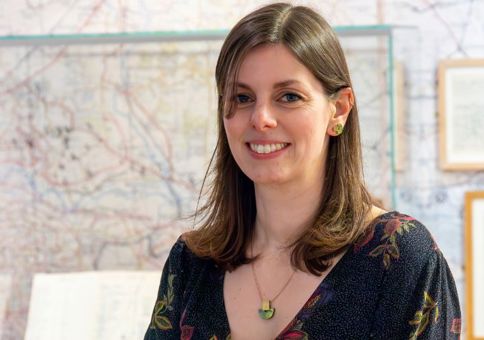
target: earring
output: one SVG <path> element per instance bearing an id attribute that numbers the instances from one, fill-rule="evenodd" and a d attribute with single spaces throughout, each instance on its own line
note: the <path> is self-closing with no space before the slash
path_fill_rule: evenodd
<path id="1" fill-rule="evenodd" d="M 333 131 L 337 137 L 339 135 L 343 132 L 344 127 L 343 124 L 339 123 L 337 124 L 333 127 Z"/>

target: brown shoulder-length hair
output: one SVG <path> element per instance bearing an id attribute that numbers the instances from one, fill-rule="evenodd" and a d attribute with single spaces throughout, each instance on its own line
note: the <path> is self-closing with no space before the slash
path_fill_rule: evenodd
<path id="1" fill-rule="evenodd" d="M 304 64 L 321 83 L 328 96 L 337 96 L 340 89 L 352 86 L 344 54 L 335 33 L 326 21 L 312 9 L 283 3 L 276 3 L 260 8 L 241 19 L 229 33 L 221 49 L 216 68 L 216 79 L 218 94 L 218 140 L 202 186 L 208 179 L 209 185 L 203 206 L 198 207 L 194 217 L 199 220 L 197 229 L 183 235 L 190 250 L 198 256 L 211 258 L 224 269 L 232 270 L 255 259 L 246 257 L 246 251 L 252 240 L 256 215 L 254 184 L 240 169 L 230 151 L 223 122 L 224 117 L 231 115 L 234 108 L 233 96 L 240 66 L 247 53 L 260 44 L 284 44 Z M 360 138 L 357 107 L 355 103 L 348 117 L 343 133 L 336 137 L 330 137 L 325 172 L 324 185 L 318 210 L 314 218 L 301 235 L 289 247 L 293 248 L 291 258 L 292 266 L 319 275 L 327 269 L 332 258 L 347 249 L 365 230 L 367 216 L 371 208 L 372 200 L 364 185 L 363 178 Z"/>

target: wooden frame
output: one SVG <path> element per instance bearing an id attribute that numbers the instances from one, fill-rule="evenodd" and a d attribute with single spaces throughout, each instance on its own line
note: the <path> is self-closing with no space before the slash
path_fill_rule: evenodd
<path id="1" fill-rule="evenodd" d="M 466 310 L 467 340 L 484 340 L 484 267 L 482 264 L 484 261 L 484 190 L 477 192 L 467 192 L 465 198 L 465 252 L 466 302 L 465 300 Z"/>
<path id="2" fill-rule="evenodd" d="M 439 84 L 438 88 L 439 106 L 440 153 L 440 167 L 445 170 L 484 170 L 484 139 L 481 134 L 484 129 L 484 97 L 482 93 L 484 86 L 484 59 L 462 59 L 460 60 L 443 60 L 439 66 Z"/>

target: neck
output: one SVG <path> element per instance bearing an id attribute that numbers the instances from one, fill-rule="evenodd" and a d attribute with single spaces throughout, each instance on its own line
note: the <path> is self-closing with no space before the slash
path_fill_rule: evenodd
<path id="1" fill-rule="evenodd" d="M 299 236 L 315 215 L 321 200 L 322 185 L 322 181 L 316 181 L 321 185 L 314 185 L 314 180 L 308 183 L 293 185 L 255 185 L 255 190 L 257 213 L 255 226 L 254 253 L 279 253 Z M 287 255 L 291 251 L 287 248 Z"/>

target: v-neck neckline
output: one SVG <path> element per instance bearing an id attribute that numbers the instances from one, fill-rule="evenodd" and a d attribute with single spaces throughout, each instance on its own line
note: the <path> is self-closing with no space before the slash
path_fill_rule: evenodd
<path id="1" fill-rule="evenodd" d="M 313 303 L 314 296 L 322 289 L 323 285 L 333 286 L 334 278 L 342 269 L 345 263 L 348 262 L 352 255 L 354 255 L 354 244 L 350 244 L 344 254 L 340 259 L 330 270 L 324 279 L 319 283 L 304 304 L 287 324 L 277 335 L 274 339 L 279 339 L 295 325 L 297 321 L 302 319 L 301 317 L 303 313 L 307 313 L 307 308 L 312 308 L 311 312 L 320 305 L 318 303 L 308 306 Z M 219 289 L 217 290 L 219 302 L 221 300 L 224 321 L 228 329 L 228 337 L 231 333 L 230 325 L 225 304 L 224 293 L 225 272 L 222 272 L 219 283 Z M 368 223 L 368 226 L 375 224 L 381 220 L 386 216 L 396 212 L 394 211 L 388 211 L 376 217 Z"/>
<path id="2" fill-rule="evenodd" d="M 353 245 L 350 245 L 338 262 L 331 268 L 329 272 L 326 276 L 317 286 L 313 291 L 304 304 L 298 311 L 290 321 L 282 328 L 274 339 L 280 338 L 283 334 L 289 330 L 288 328 L 296 322 L 301 319 L 302 314 L 307 312 L 308 305 L 312 303 L 315 296 L 321 289 L 325 285 L 330 285 L 334 281 L 333 278 L 352 254 Z M 224 288 L 225 272 L 223 272 L 220 278 L 218 293 L 219 297 L 217 298 L 221 301 L 224 318 L 224 321 L 227 326 L 229 334 L 231 334 L 230 325 L 225 304 L 224 293 Z M 315 308 L 320 304 L 316 303 L 309 308 L 313 309 Z"/>

